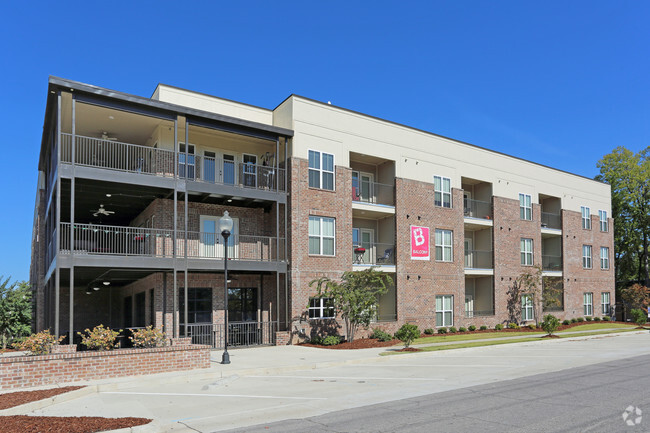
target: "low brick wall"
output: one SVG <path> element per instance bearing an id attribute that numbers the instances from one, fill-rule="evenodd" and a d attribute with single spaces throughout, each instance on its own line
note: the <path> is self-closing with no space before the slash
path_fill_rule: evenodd
<path id="1" fill-rule="evenodd" d="M 11 357 L 0 357 L 0 390 L 4 390 L 53 384 L 141 375 L 206 368 L 210 367 L 210 347 L 201 345 L 177 345 L 160 348 L 140 349 L 119 349 L 111 351 L 62 352 L 46 355 Z"/>

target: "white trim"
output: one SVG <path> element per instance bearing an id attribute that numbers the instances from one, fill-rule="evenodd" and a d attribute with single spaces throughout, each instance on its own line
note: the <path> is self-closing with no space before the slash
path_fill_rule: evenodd
<path id="1" fill-rule="evenodd" d="M 610 266 L 609 265 L 609 247 L 600 247 L 600 269 L 603 270 L 609 270 Z M 603 253 L 604 249 L 606 253 L 605 257 Z M 606 264 L 606 266 L 602 265 Z"/>
<path id="2" fill-rule="evenodd" d="M 319 150 L 313 149 L 308 149 L 307 153 L 308 157 L 308 187 L 313 188 L 329 191 L 336 191 L 336 157 L 334 153 L 330 153 Z M 319 175 L 319 187 L 309 186 L 309 171 L 311 170 L 318 171 Z M 310 152 L 315 152 L 319 153 L 319 169 L 309 167 L 309 163 L 310 161 L 309 156 Z M 324 173 L 332 173 L 332 190 L 323 188 L 323 177 Z M 332 156 L 332 171 L 327 171 L 323 169 L 323 155 L 325 154 Z"/>
<path id="3" fill-rule="evenodd" d="M 520 250 L 521 266 L 534 266 L 534 253 L 533 255 L 534 247 L 534 240 L 531 238 L 520 238 Z M 526 247 L 528 243 L 527 241 L 530 241 L 530 251 Z M 528 261 L 528 257 L 530 257 L 530 262 Z"/>
<path id="4" fill-rule="evenodd" d="M 308 254 L 314 256 L 336 257 L 336 218 L 312 215 L 310 215 L 308 219 Z M 334 225 L 333 236 L 323 236 L 323 221 L 327 219 L 328 220 L 332 220 Z M 330 239 L 330 238 L 334 240 L 333 250 L 334 250 L 332 254 L 323 254 L 323 239 L 325 238 Z M 312 218 L 319 219 L 319 235 L 313 235 L 309 233 L 309 222 Z M 313 253 L 309 251 L 309 239 L 312 237 L 319 237 L 319 253 Z"/>
<path id="5" fill-rule="evenodd" d="M 601 292 L 601 310 L 603 315 L 610 315 L 611 313 L 611 297 L 610 292 Z M 607 295 L 607 303 L 605 303 L 605 295 Z M 606 310 L 605 305 L 607 305 L 607 309 Z"/>
<path id="6" fill-rule="evenodd" d="M 586 230 L 591 230 L 591 220 L 590 207 L 585 206 L 581 206 L 581 214 L 582 228 Z M 586 217 L 585 214 L 585 209 L 586 211 Z"/>
<path id="7" fill-rule="evenodd" d="M 327 319 L 331 319 L 336 317 L 336 314 L 332 298 L 324 297 L 310 297 L 309 300 L 308 313 L 308 317 L 310 320 Z M 332 310 L 332 316 L 324 316 L 325 311 L 330 309 Z M 328 300 L 332 301 L 332 305 L 328 306 L 324 305 L 324 300 Z M 311 314 L 312 310 L 318 312 L 317 316 L 311 318 Z M 317 306 L 312 306 L 313 299 L 319 301 Z"/>
<path id="8" fill-rule="evenodd" d="M 533 204 L 532 199 L 532 195 L 530 194 L 520 192 L 518 193 L 518 197 L 520 208 L 520 219 L 523 220 L 528 221 L 532 221 L 533 219 L 532 204 Z M 530 218 L 526 218 L 526 210 L 530 210 Z M 530 202 L 528 206 L 526 206 L 526 202 L 525 198 L 528 197 Z M 524 218 L 521 218 L 521 209 L 524 209 Z M 522 206 L 521 200 L 523 195 L 524 197 L 524 205 Z"/>
<path id="9" fill-rule="evenodd" d="M 452 185 L 451 178 L 439 175 L 434 175 L 433 177 L 434 183 L 433 181 L 434 187 L 434 206 L 446 208 L 453 208 L 452 192 Z M 441 194 L 440 205 L 436 204 L 435 199 L 435 195 L 438 191 Z M 436 190 L 435 181 L 436 183 L 436 178 L 440 178 L 440 183 L 441 189 L 440 191 Z M 449 180 L 449 191 L 447 192 L 444 191 L 444 180 Z M 445 201 L 444 199 L 447 194 L 449 198 L 449 206 L 444 206 Z"/>
<path id="10" fill-rule="evenodd" d="M 584 292 L 583 295 L 583 310 L 584 316 L 593 316 L 593 292 Z M 588 300 L 588 296 L 589 298 L 589 302 L 587 302 Z"/>
<path id="11" fill-rule="evenodd" d="M 436 307 L 435 311 L 436 317 L 436 327 L 447 327 L 454 326 L 454 295 L 436 295 L 435 297 Z M 445 309 L 445 298 L 451 298 L 451 305 L 450 309 Z M 451 323 L 445 323 L 445 313 L 449 312 L 451 313 Z M 439 297 L 442 303 L 442 307 L 439 311 L 437 306 L 438 302 L 437 301 Z M 438 325 L 438 313 L 440 313 L 442 319 L 440 325 Z"/>
<path id="12" fill-rule="evenodd" d="M 439 262 L 454 262 L 453 243 L 453 230 L 445 229 L 434 229 L 434 246 L 435 260 Z M 450 235 L 450 243 L 448 244 L 445 243 L 445 235 L 447 231 Z M 448 248 L 450 256 L 449 260 L 445 260 L 445 252 Z M 437 234 L 439 231 L 441 234 L 441 243 L 439 244 L 437 242 Z M 441 251 L 441 257 L 442 258 L 438 259 L 437 254 L 438 248 L 440 245 Z"/>
<path id="13" fill-rule="evenodd" d="M 531 294 L 522 294 L 521 298 L 522 310 L 522 321 L 530 321 L 534 320 L 534 313 L 533 298 Z"/>
<path id="14" fill-rule="evenodd" d="M 592 245 L 583 244 L 582 249 L 582 261 L 583 269 L 592 269 L 593 267 L 593 250 Z M 588 247 L 588 250 L 589 254 L 585 256 L 586 248 L 584 247 Z M 586 260 L 588 260 L 588 267 L 587 265 Z"/>
<path id="15" fill-rule="evenodd" d="M 599 223 L 600 231 L 603 232 L 608 232 L 609 230 L 607 214 L 607 210 L 600 210 L 598 211 L 599 219 Z M 604 225 L 604 229 L 603 231 L 603 227 Z M 604 215 L 604 220 L 603 218 Z"/>

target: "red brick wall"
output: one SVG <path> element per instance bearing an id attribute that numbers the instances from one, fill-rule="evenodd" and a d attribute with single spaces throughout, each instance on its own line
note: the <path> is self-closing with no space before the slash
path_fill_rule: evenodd
<path id="1" fill-rule="evenodd" d="M 4 390 L 82 381 L 190 370 L 210 367 L 210 348 L 206 346 L 180 346 L 146 349 L 122 349 L 104 352 L 79 352 L 32 356 L 10 357 L 0 358 L 0 390 Z"/>

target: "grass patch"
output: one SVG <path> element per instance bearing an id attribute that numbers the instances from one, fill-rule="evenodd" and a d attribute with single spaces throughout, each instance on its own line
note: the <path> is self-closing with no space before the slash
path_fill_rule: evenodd
<path id="1" fill-rule="evenodd" d="M 416 339 L 412 344 L 425 344 L 456 341 L 477 340 L 500 338 L 504 337 L 527 336 L 545 335 L 541 332 L 540 333 L 524 332 L 490 332 L 488 333 L 481 333 L 457 335 L 446 335 L 434 336 Z"/>
<path id="2" fill-rule="evenodd" d="M 558 331 L 558 333 L 567 332 L 573 332 L 593 330 L 604 329 L 622 328 L 623 329 L 628 328 L 632 329 L 636 325 L 630 324 L 631 325 L 619 323 L 599 322 L 600 323 L 592 323 L 575 326 L 571 328 L 564 331 Z"/>

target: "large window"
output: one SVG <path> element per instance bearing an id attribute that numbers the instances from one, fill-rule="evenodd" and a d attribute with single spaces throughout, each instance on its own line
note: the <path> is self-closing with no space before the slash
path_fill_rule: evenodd
<path id="1" fill-rule="evenodd" d="M 212 323 L 212 288 L 194 288 L 190 287 L 188 290 L 188 323 Z M 179 318 L 181 326 L 184 326 L 185 320 L 184 314 L 185 312 L 185 307 L 184 303 L 185 299 L 185 295 L 184 288 L 179 288 Z"/>
<path id="2" fill-rule="evenodd" d="M 310 298 L 309 305 L 309 319 L 318 319 L 333 318 L 335 317 L 334 310 L 334 304 L 332 298 Z"/>
<path id="3" fill-rule="evenodd" d="M 521 265 L 529 266 L 533 266 L 533 239 L 522 238 L 520 242 L 521 256 Z"/>
<path id="4" fill-rule="evenodd" d="M 585 293 L 584 292 L 583 298 L 584 316 L 592 316 L 593 314 L 593 293 L 589 292 Z"/>
<path id="5" fill-rule="evenodd" d="M 309 254 L 332 256 L 335 254 L 335 219 L 332 218 L 309 216 Z"/>
<path id="6" fill-rule="evenodd" d="M 591 228 L 590 212 L 590 208 L 588 207 L 581 207 L 582 221 L 582 228 L 590 230 Z"/>
<path id="7" fill-rule="evenodd" d="M 442 327 L 453 326 L 453 295 L 442 295 L 440 296 L 436 296 L 436 327 Z"/>
<path id="8" fill-rule="evenodd" d="M 603 233 L 608 231 L 608 228 L 607 211 L 601 210 L 599 210 L 599 215 L 600 229 Z"/>
<path id="9" fill-rule="evenodd" d="M 450 178 L 443 177 L 439 176 L 434 176 L 434 204 L 437 206 L 451 208 L 451 182 Z"/>
<path id="10" fill-rule="evenodd" d="M 532 202 L 530 194 L 525 194 L 519 193 L 520 209 L 520 218 L 523 220 L 532 220 Z"/>
<path id="11" fill-rule="evenodd" d="M 588 245 L 583 245 L 583 268 L 587 269 L 591 269 L 592 267 L 592 246 Z"/>
<path id="12" fill-rule="evenodd" d="M 608 292 L 602 292 L 601 296 L 602 308 L 602 314 L 605 315 L 610 315 L 611 311 L 610 300 L 610 293 Z"/>
<path id="13" fill-rule="evenodd" d="M 522 321 L 529 321 L 534 320 L 533 297 L 530 295 L 522 295 L 521 299 L 522 305 Z"/>
<path id="14" fill-rule="evenodd" d="M 309 187 L 316 188 L 334 191 L 334 155 L 317 151 L 309 150 Z"/>
<path id="15" fill-rule="evenodd" d="M 453 233 L 451 230 L 447 230 L 435 229 L 435 239 L 436 261 L 442 261 L 449 262 L 453 261 L 453 249 L 452 245 L 453 239 Z"/>
<path id="16" fill-rule="evenodd" d="M 609 248 L 607 247 L 601 247 L 600 250 L 600 265 L 601 269 L 606 270 L 610 269 L 609 268 Z"/>

